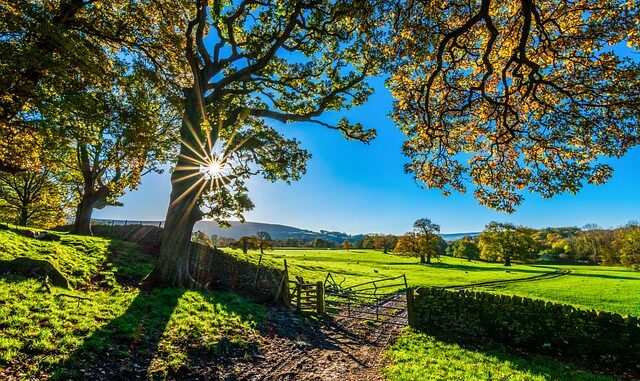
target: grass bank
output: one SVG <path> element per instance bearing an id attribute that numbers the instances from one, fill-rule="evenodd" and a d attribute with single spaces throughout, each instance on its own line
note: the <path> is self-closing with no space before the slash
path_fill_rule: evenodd
<path id="1" fill-rule="evenodd" d="M 0 260 L 7 261 L 20 257 L 49 260 L 67 277 L 72 288 L 68 290 L 53 287 L 51 294 L 43 288 L 41 280 L 5 273 L 0 274 L 0 379 L 109 379 L 187 377 L 191 374 L 210 375 L 219 373 L 225 358 L 242 356 L 256 350 L 259 337 L 256 327 L 265 315 L 264 307 L 249 302 L 233 294 L 213 292 L 202 292 L 168 289 L 143 292 L 134 287 L 153 267 L 154 258 L 140 252 L 136 245 L 114 240 L 64 235 L 60 242 L 42 242 L 7 231 L 0 231 Z"/>

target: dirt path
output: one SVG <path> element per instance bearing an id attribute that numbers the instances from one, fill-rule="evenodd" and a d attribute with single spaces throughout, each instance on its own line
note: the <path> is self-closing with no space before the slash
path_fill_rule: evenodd
<path id="1" fill-rule="evenodd" d="M 236 364 L 235 368 L 228 378 L 242 380 L 382 380 L 379 371 L 382 364 L 384 348 L 399 334 L 401 328 L 406 325 L 407 315 L 406 310 L 399 314 L 382 322 L 372 322 L 365 319 L 366 309 L 352 310 L 352 318 L 338 318 L 315 322 L 304 319 L 288 311 L 275 308 L 269 311 L 264 328 L 265 342 L 260 351 L 252 360 Z M 404 302 L 404 294 L 398 294 L 383 302 L 389 305 L 399 305 Z"/>

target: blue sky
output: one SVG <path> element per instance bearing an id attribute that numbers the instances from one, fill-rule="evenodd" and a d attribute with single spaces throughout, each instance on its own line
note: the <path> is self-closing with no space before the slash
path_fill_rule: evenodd
<path id="1" fill-rule="evenodd" d="M 378 138 L 369 145 L 346 141 L 339 133 L 316 125 L 301 123 L 284 125 L 278 128 L 288 136 L 298 138 L 313 156 L 308 163 L 307 173 L 302 180 L 292 184 L 272 183 L 256 178 L 248 182 L 251 196 L 256 206 L 254 210 L 246 214 L 246 219 L 250 221 L 285 224 L 315 230 L 325 229 L 356 233 L 384 232 L 398 234 L 409 231 L 414 220 L 426 217 L 441 225 L 443 233 L 479 231 L 491 220 L 503 221 L 535 227 L 554 226 L 581 226 L 587 223 L 594 223 L 606 227 L 622 225 L 631 220 L 640 219 L 640 203 L 637 197 L 640 181 L 637 168 L 640 164 L 640 149 L 634 149 L 620 160 L 609 160 L 615 170 L 613 177 L 607 184 L 596 186 L 586 185 L 578 195 L 563 195 L 545 200 L 531 193 L 514 214 L 493 211 L 481 205 L 468 193 L 443 197 L 439 191 L 420 189 L 410 176 L 403 173 L 403 164 L 407 161 L 400 151 L 404 136 L 388 117 L 393 102 L 381 78 L 371 81 L 376 90 L 365 106 L 346 112 L 350 119 L 378 130 Z M 120 199 L 125 207 L 109 207 L 95 212 L 93 217 L 135 220 L 164 220 L 170 191 L 169 173 L 146 175 L 137 191 L 130 192 Z M 339 115 L 327 115 L 326 120 L 337 120 Z"/>

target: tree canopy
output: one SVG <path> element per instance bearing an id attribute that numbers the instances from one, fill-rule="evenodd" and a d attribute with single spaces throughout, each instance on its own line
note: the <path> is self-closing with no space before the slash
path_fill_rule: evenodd
<path id="1" fill-rule="evenodd" d="M 475 186 L 474 195 L 483 205 L 510 212 L 523 200 L 523 189 L 548 197 L 565 192 L 575 193 L 587 182 L 597 184 L 605 182 L 611 175 L 611 167 L 599 160 L 604 157 L 620 157 L 639 142 L 640 109 L 640 67 L 637 61 L 624 54 L 624 49 L 638 49 L 640 41 L 638 30 L 640 7 L 637 2 L 621 0 L 498 1 L 494 0 L 461 1 L 453 0 L 444 2 L 414 1 L 399 2 L 396 10 L 393 39 L 389 45 L 393 70 L 388 82 L 395 99 L 393 118 L 408 136 L 403 150 L 411 160 L 405 169 L 428 187 L 442 189 L 446 195 L 454 191 L 464 192 L 470 183 Z"/>
<path id="2" fill-rule="evenodd" d="M 174 94 L 185 80 L 186 67 L 177 58 L 182 37 L 181 22 L 190 5 L 180 1 L 145 2 L 88 0 L 48 1 L 11 0 L 0 4 L 0 54 L 3 58 L 0 67 L 0 171 L 15 171 L 40 168 L 43 163 L 40 154 L 59 141 L 60 137 L 40 122 L 43 118 L 42 107 L 61 94 L 81 91 L 95 85 L 101 86 L 112 77 L 113 69 L 123 65 L 129 69 L 145 69 L 151 80 L 162 86 L 166 95 Z"/>
<path id="3" fill-rule="evenodd" d="M 535 259 L 537 252 L 537 244 L 533 236 L 535 232 L 533 229 L 508 223 L 490 222 L 479 237 L 478 246 L 480 250 L 480 257 L 486 260 L 503 260 L 506 266 L 510 266 L 512 260 L 527 261 Z"/>

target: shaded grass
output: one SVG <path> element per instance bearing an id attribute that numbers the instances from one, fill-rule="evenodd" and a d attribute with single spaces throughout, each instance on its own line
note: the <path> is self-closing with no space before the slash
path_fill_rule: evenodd
<path id="1" fill-rule="evenodd" d="M 506 380 L 539 381 L 548 380 L 571 381 L 606 381 L 615 379 L 607 376 L 596 375 L 580 369 L 572 364 L 557 361 L 547 357 L 539 356 L 533 356 L 526 358 L 514 355 L 504 350 L 494 348 L 485 350 L 469 349 L 456 344 L 439 341 L 429 335 L 406 329 L 398 341 L 389 348 L 386 354 L 387 364 L 382 371 L 383 375 L 389 380 L 405 381 L 432 380 Z"/>
<path id="2" fill-rule="evenodd" d="M 154 258 L 139 251 L 137 245 L 115 240 L 65 235 L 60 242 L 44 242 L 23 237 L 8 231 L 0 231 L 0 259 L 10 260 L 19 256 L 49 260 L 71 281 L 72 290 L 53 289 L 52 295 L 43 291 L 41 280 L 5 274 L 0 276 L 0 379 L 14 378 L 18 379 L 47 378 L 51 375 L 55 379 L 115 379 L 164 378 L 168 375 L 188 373 L 191 367 L 212 364 L 214 372 L 221 356 L 231 350 L 238 352 L 246 351 L 259 340 L 256 327 L 265 315 L 265 308 L 232 294 L 216 292 L 200 292 L 170 289 L 141 292 L 134 286 L 153 269 Z M 80 300 L 58 295 L 63 293 L 88 299 Z"/>

